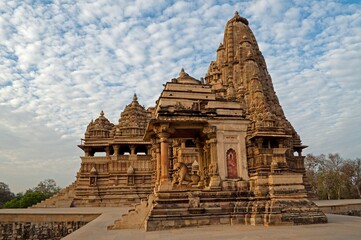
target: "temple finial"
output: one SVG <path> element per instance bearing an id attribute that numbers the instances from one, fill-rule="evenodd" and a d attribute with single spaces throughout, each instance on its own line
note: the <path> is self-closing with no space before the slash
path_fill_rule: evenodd
<path id="1" fill-rule="evenodd" d="M 239 15 L 238 11 L 235 11 L 234 17 L 230 20 L 231 22 L 235 21 L 237 22 L 241 22 L 245 24 L 246 25 L 250 24 L 249 23 L 247 19 Z"/>
<path id="2" fill-rule="evenodd" d="M 179 75 L 181 77 L 187 76 L 186 75 L 186 74 L 183 67 L 182 67 L 180 72 Z"/>

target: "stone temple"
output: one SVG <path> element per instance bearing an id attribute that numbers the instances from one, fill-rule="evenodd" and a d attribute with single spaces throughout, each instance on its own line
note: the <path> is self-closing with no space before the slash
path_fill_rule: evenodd
<path id="1" fill-rule="evenodd" d="M 102 111 L 96 121 L 91 121 L 86 130 L 84 141 L 79 146 L 84 152 L 76 181 L 57 196 L 37 205 L 39 207 L 66 204 L 70 206 L 123 206 L 138 203 L 135 208 L 108 228 L 115 229 L 142 227 L 149 231 L 173 228 L 214 224 L 255 224 L 269 225 L 326 223 L 327 218 L 314 203 L 308 200 L 309 188 L 305 173 L 302 151 L 306 146 L 302 145 L 300 137 L 285 116 L 278 100 L 264 59 L 247 20 L 236 13 L 226 24 L 223 41 L 216 51 L 216 60 L 212 61 L 204 78 L 197 80 L 181 69 L 179 76 L 166 83 L 154 107 L 146 109 L 139 104 L 136 95 L 120 116 L 118 124 L 111 123 Z"/>

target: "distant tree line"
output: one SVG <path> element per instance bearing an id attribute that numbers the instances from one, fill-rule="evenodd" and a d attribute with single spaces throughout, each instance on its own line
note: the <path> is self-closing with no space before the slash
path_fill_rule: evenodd
<path id="1" fill-rule="evenodd" d="M 343 159 L 338 153 L 334 154 L 329 153 L 327 156 L 323 154 L 317 156 L 312 154 L 308 154 L 305 159 L 305 167 L 308 180 L 312 187 L 313 192 L 316 193 L 321 200 L 361 198 L 361 158 L 351 159 Z"/>
<path id="2" fill-rule="evenodd" d="M 0 208 L 27 208 L 48 198 L 59 192 L 61 189 L 56 183 L 53 179 L 46 179 L 40 182 L 36 187 L 29 189 L 23 193 L 18 193 L 16 194 L 12 193 L 9 187 L 6 183 L 0 182 Z"/>

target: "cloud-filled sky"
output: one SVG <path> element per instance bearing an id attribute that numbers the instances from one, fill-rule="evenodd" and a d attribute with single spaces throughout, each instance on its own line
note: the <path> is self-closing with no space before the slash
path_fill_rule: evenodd
<path id="1" fill-rule="evenodd" d="M 228 1 L 177 1 L 155 0 L 118 1 L 106 0 L 0 0 L 0 181 L 8 184 L 13 192 L 19 192 L 35 186 L 45 178 L 53 178 L 62 188 L 73 182 L 80 165 L 81 150 L 77 147 L 90 120 L 98 117 L 101 109 L 112 123 L 117 123 L 121 112 L 136 92 L 140 103 L 148 107 L 154 105 L 164 83 L 177 76 L 182 67 L 195 78 L 204 77 L 210 61 L 214 60 L 216 50 L 223 38 L 225 23 L 237 12 L 248 19 L 266 61 L 278 97 L 286 115 L 301 137 L 304 144 L 309 146 L 304 153 L 339 153 L 345 158 L 361 158 L 361 4 L 356 1 L 284 1 L 280 0 Z"/>

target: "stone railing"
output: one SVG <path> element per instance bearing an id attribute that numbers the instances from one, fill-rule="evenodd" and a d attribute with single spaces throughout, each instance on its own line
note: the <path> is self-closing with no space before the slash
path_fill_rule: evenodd
<path id="1" fill-rule="evenodd" d="M 89 163 L 87 162 L 96 163 L 103 163 L 110 160 L 111 158 L 108 156 L 84 156 L 80 157 L 83 163 Z"/>
<path id="2" fill-rule="evenodd" d="M 101 173 L 106 172 L 108 171 L 108 167 L 109 163 L 107 162 L 103 163 L 105 162 L 100 163 L 98 162 L 82 162 L 82 172 L 90 172 L 93 167 L 97 170 L 97 173 Z"/>
<path id="3" fill-rule="evenodd" d="M 134 168 L 135 172 L 138 171 L 150 171 L 151 169 L 151 161 L 149 160 L 135 160 L 133 161 L 114 161 L 109 164 L 109 170 L 112 171 L 118 171 L 122 172 L 127 171 L 130 166 L 131 166 Z"/>
<path id="4" fill-rule="evenodd" d="M 103 157 L 81 157 L 82 161 L 82 172 L 85 173 L 90 172 L 93 167 L 96 169 L 98 174 L 110 171 L 111 172 L 126 172 L 131 165 L 136 171 L 149 171 L 152 169 L 151 164 L 150 155 L 117 155 L 119 156 Z"/>

